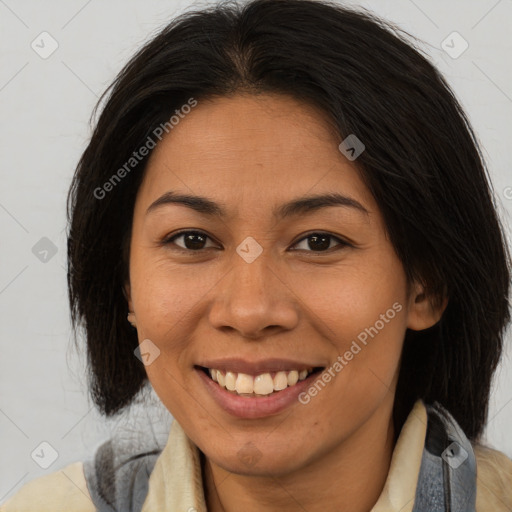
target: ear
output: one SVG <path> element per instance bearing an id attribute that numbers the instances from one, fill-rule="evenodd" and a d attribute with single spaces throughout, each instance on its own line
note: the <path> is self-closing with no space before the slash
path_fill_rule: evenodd
<path id="1" fill-rule="evenodd" d="M 426 295 L 424 286 L 415 281 L 410 292 L 407 326 L 409 329 L 417 331 L 423 330 L 433 326 L 440 320 L 445 310 L 448 303 L 448 297 L 445 295 L 439 305 L 435 305 L 430 296 Z"/>

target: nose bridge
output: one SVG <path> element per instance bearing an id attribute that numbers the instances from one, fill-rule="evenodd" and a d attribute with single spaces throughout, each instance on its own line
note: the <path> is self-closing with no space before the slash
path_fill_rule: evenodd
<path id="1" fill-rule="evenodd" d="M 232 257 L 230 273 L 221 282 L 222 290 L 218 296 L 210 313 L 210 319 L 213 325 L 219 328 L 228 326 L 237 330 L 243 335 L 249 337 L 257 337 L 263 329 L 269 326 L 278 326 L 290 329 L 295 325 L 297 318 L 294 301 L 289 299 L 291 294 L 284 283 L 276 276 L 276 272 L 273 268 L 270 252 L 263 251 L 255 257 L 246 259 L 243 251 L 241 255 L 238 250 Z M 239 247 L 247 249 L 242 243 Z"/>
<path id="2" fill-rule="evenodd" d="M 269 251 L 263 251 L 256 256 L 253 249 L 249 246 L 250 250 L 249 253 L 251 257 L 247 259 L 244 255 L 239 253 L 248 247 L 241 244 L 233 256 L 231 272 L 231 283 L 229 291 L 229 298 L 232 303 L 236 302 L 255 308 L 269 308 L 276 298 L 275 295 L 275 283 L 273 282 L 276 278 L 270 264 L 272 264 Z"/>

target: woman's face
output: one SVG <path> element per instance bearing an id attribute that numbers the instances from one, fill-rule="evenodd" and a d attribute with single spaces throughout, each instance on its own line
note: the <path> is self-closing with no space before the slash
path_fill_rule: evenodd
<path id="1" fill-rule="evenodd" d="M 200 102 L 161 141 L 151 155 L 135 204 L 130 259 L 129 305 L 135 316 L 147 375 L 158 396 L 194 442 L 214 464 L 235 473 L 284 475 L 317 462 L 357 438 L 362 439 L 389 428 L 405 328 L 420 329 L 434 324 L 438 317 L 426 306 L 417 286 L 408 297 L 404 270 L 387 236 L 380 212 L 352 162 L 337 148 L 340 143 L 318 111 L 290 98 L 276 95 L 238 96 Z M 201 199 L 159 201 L 165 194 L 195 196 Z M 305 199 L 332 194 L 332 201 Z M 323 369 L 304 378 L 305 369 Z M 216 370 L 214 382 L 207 369 Z"/>

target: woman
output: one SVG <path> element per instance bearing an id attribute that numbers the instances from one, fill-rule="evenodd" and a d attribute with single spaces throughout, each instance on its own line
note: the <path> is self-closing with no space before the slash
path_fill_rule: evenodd
<path id="1" fill-rule="evenodd" d="M 285 510 L 416 511 L 503 511 L 512 509 L 512 460 L 480 443 L 487 416 L 491 379 L 501 354 L 504 330 L 508 322 L 509 258 L 483 161 L 472 130 L 457 100 L 435 68 L 397 31 L 372 16 L 327 3 L 305 0 L 255 0 L 242 7 L 224 4 L 177 18 L 138 52 L 114 82 L 90 142 L 79 163 L 69 195 L 69 294 L 75 325 L 85 327 L 93 400 L 107 417 L 127 407 L 148 382 L 175 419 L 163 450 L 142 435 L 128 444 L 111 439 L 91 459 L 28 483 L 3 510 L 235 511 Z"/>

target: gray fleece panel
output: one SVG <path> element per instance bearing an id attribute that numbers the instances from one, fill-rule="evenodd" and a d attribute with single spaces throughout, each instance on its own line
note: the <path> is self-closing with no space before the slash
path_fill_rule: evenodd
<path id="1" fill-rule="evenodd" d="M 161 448 L 146 449 L 141 451 L 131 446 L 125 441 L 117 440 L 113 438 L 103 443 L 97 450 L 93 459 L 84 462 L 84 472 L 88 488 L 93 502 L 99 512 L 140 512 L 147 494 L 149 477 L 161 452 Z"/>

